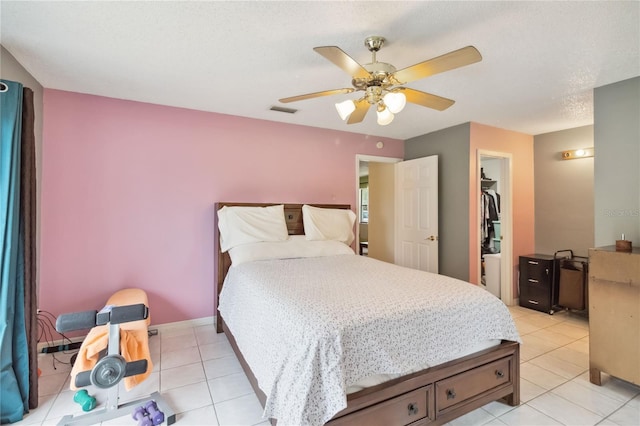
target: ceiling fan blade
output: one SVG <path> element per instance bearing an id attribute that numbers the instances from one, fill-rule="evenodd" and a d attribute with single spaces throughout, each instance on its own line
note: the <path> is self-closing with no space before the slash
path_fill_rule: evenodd
<path id="1" fill-rule="evenodd" d="M 346 72 L 354 78 L 360 78 L 365 79 L 370 77 L 370 73 L 366 69 L 337 46 L 324 46 L 320 47 L 315 47 L 313 50 L 320 54 Z"/>
<path id="2" fill-rule="evenodd" d="M 476 48 L 472 46 L 468 46 L 422 62 L 397 71 L 393 75 L 400 85 L 433 75 L 477 62 L 482 60 L 482 57 Z"/>
<path id="3" fill-rule="evenodd" d="M 407 101 L 416 104 L 441 111 L 446 109 L 453 105 L 455 101 L 435 95 L 413 89 L 402 87 L 394 89 L 395 90 L 400 91 L 405 94 Z"/>
<path id="4" fill-rule="evenodd" d="M 319 97 L 340 94 L 352 93 L 356 90 L 353 88 L 344 88 L 342 89 L 337 89 L 311 93 L 307 94 L 290 97 L 279 99 L 279 102 L 286 103 L 304 100 Z"/>
<path id="5" fill-rule="evenodd" d="M 359 99 L 361 100 L 354 101 L 356 108 L 351 114 L 347 120 L 347 124 L 353 124 L 361 122 L 364 118 L 368 111 L 370 104 L 366 99 Z"/>

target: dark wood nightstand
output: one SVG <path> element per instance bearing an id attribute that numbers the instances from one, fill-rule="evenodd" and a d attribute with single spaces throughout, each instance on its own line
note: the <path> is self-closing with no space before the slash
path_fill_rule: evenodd
<path id="1" fill-rule="evenodd" d="M 539 254 L 532 254 L 519 257 L 519 285 L 520 291 L 519 302 L 520 306 L 551 314 L 554 314 L 554 307 L 558 302 L 559 280 L 559 259 L 555 259 L 553 255 Z"/>

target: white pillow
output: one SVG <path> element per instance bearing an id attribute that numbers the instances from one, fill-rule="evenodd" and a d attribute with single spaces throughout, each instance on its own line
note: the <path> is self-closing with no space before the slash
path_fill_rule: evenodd
<path id="1" fill-rule="evenodd" d="M 296 235 L 290 237 L 287 241 L 269 242 L 260 242 L 244 244 L 233 247 L 228 251 L 234 266 L 247 262 L 261 260 L 277 259 L 300 258 L 330 256 L 344 254 L 355 254 L 351 248 L 343 243 L 338 241 L 307 241 L 304 235 Z"/>
<path id="2" fill-rule="evenodd" d="M 231 248 L 241 244 L 265 241 L 283 241 L 288 239 L 288 232 L 284 214 L 284 205 L 277 205 L 264 207 L 225 206 L 218 210 L 218 227 L 220 231 L 220 248 L 223 253 Z"/>
<path id="3" fill-rule="evenodd" d="M 307 240 L 334 240 L 343 242 L 349 246 L 355 238 L 353 229 L 356 218 L 355 213 L 349 209 L 342 209 L 320 208 L 307 205 L 302 205 L 304 230 Z"/>

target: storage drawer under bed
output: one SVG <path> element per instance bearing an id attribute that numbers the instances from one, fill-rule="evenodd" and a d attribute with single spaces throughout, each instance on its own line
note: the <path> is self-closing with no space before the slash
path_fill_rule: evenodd
<path id="1" fill-rule="evenodd" d="M 501 359 L 459 374 L 449 378 L 436 382 L 435 387 L 435 394 L 436 400 L 435 405 L 436 413 L 439 414 L 447 411 L 457 405 L 462 404 L 485 392 L 512 383 L 511 370 L 512 357 Z"/>
<path id="2" fill-rule="evenodd" d="M 363 409 L 350 415 L 345 418 L 338 418 L 328 423 L 332 426 L 353 425 L 381 426 L 398 425 L 410 425 L 420 420 L 425 420 L 419 424 L 423 424 L 433 418 L 433 401 L 433 394 L 433 386 L 429 385 L 399 396 L 372 407 Z"/>

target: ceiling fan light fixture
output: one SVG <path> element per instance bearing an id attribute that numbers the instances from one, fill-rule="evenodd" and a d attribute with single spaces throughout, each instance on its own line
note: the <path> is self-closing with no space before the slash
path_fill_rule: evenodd
<path id="1" fill-rule="evenodd" d="M 378 110 L 377 113 L 377 123 L 382 126 L 388 125 L 389 124 L 393 121 L 394 117 L 394 114 L 387 108 L 383 108 L 385 109 Z"/>
<path id="2" fill-rule="evenodd" d="M 396 114 L 402 111 L 406 104 L 406 97 L 403 93 L 397 92 L 389 92 L 384 95 L 383 100 L 388 109 L 391 113 Z"/>
<path id="3" fill-rule="evenodd" d="M 353 100 L 345 100 L 347 101 L 340 102 L 335 104 L 338 113 L 340 117 L 343 121 L 347 119 L 350 115 L 356 108 L 355 104 Z"/>
<path id="4" fill-rule="evenodd" d="M 482 57 L 475 47 L 467 46 L 399 70 L 391 64 L 377 61 L 376 54 L 385 43 L 384 37 L 372 36 L 365 39 L 365 45 L 372 55 L 371 63 L 362 65 L 337 46 L 317 46 L 313 50 L 349 74 L 352 78 L 350 88 L 333 89 L 284 98 L 278 101 L 286 103 L 332 95 L 360 92 L 365 92 L 360 99 L 341 102 L 334 104 L 341 119 L 350 125 L 362 122 L 371 107 L 376 107 L 378 116 L 378 125 L 388 125 L 393 121 L 394 115 L 402 111 L 407 102 L 442 111 L 452 106 L 456 101 L 429 93 L 403 86 L 410 82 L 481 61 Z"/>

